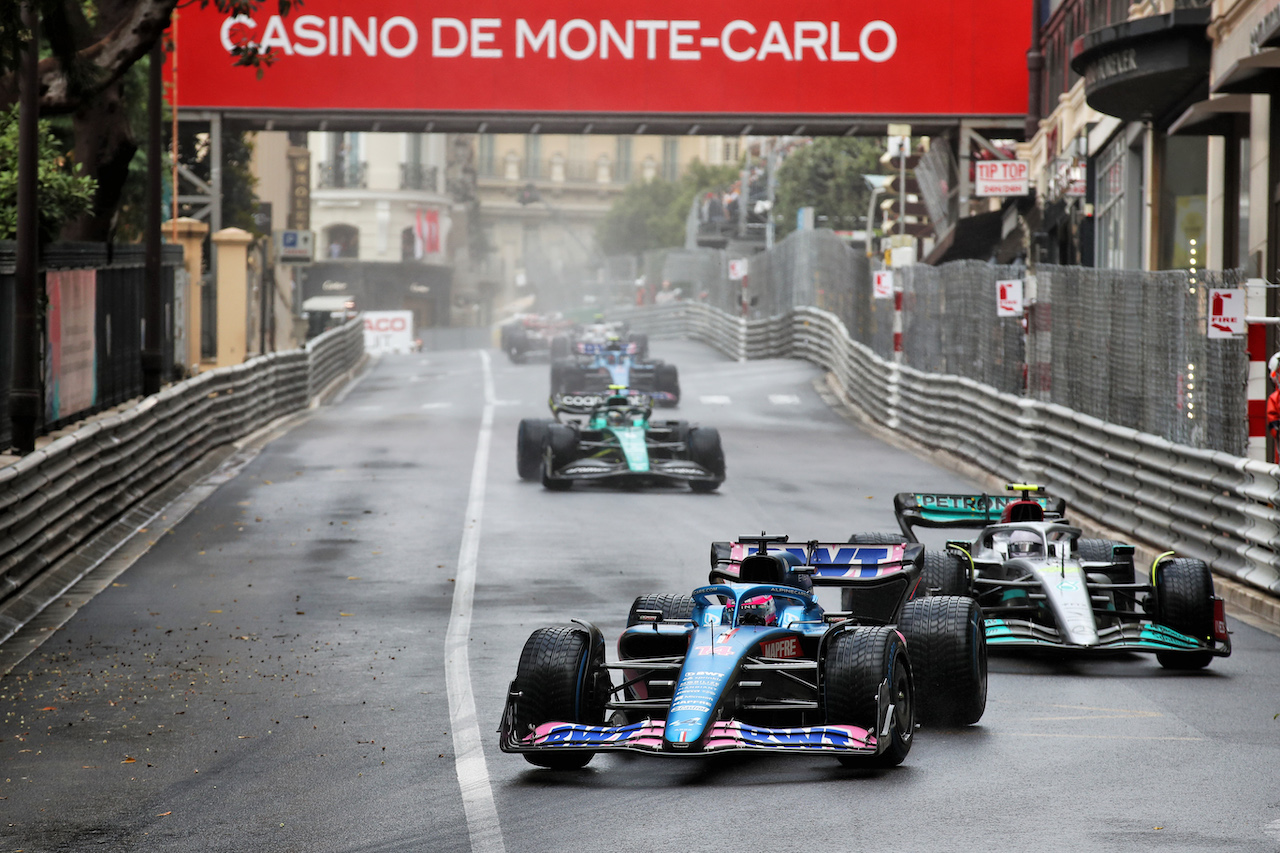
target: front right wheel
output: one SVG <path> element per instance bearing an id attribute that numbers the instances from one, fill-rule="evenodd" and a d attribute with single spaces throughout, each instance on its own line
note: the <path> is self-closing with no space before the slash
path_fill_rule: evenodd
<path id="1" fill-rule="evenodd" d="M 884 768 L 900 765 L 909 752 L 914 734 L 915 708 L 912 669 L 903 637 L 891 627 L 878 626 L 841 630 L 829 642 L 823 663 L 822 701 L 827 725 L 855 725 L 880 738 L 878 692 L 882 683 L 887 684 L 891 707 L 886 745 L 874 756 L 851 755 L 838 757 L 844 766 Z"/>
<path id="2" fill-rule="evenodd" d="M 1171 558 L 1160 563 L 1155 570 L 1155 587 L 1158 606 L 1158 622 L 1186 636 L 1203 641 L 1210 639 L 1213 633 L 1213 584 L 1211 572 L 1203 561 L 1187 558 Z M 1207 651 L 1168 651 L 1157 653 L 1157 659 L 1164 668 L 1179 670 L 1201 670 L 1211 662 L 1213 655 Z"/>

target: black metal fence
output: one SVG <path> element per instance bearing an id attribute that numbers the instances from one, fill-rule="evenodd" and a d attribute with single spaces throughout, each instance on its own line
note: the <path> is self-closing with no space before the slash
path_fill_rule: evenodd
<path id="1" fill-rule="evenodd" d="M 14 349 L 17 344 L 29 345 L 34 337 L 40 343 L 42 405 L 37 431 L 41 435 L 142 395 L 141 353 L 144 306 L 145 256 L 142 244 L 54 243 L 45 247 L 39 269 L 41 286 L 38 298 L 42 309 L 35 328 L 17 328 L 15 313 L 15 279 L 16 243 L 0 240 L 0 451 L 13 443 L 9 403 L 11 389 Z M 51 409 L 50 400 L 61 377 L 53 375 L 48 322 L 49 299 L 48 272 L 91 270 L 93 313 L 91 385 L 83 395 L 58 399 L 59 405 Z M 168 244 L 162 250 L 163 323 L 162 338 L 162 375 L 167 379 L 174 375 L 174 272 L 183 262 L 182 247 Z"/>

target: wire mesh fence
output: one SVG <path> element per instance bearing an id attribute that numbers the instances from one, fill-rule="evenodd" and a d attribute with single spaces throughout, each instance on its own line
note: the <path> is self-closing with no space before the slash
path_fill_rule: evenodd
<path id="1" fill-rule="evenodd" d="M 1185 271 L 1149 272 L 1041 265 L 1031 277 L 1020 267 L 959 260 L 937 267 L 919 265 L 893 270 L 902 298 L 902 362 L 919 370 L 963 376 L 1008 393 L 1027 396 L 1188 446 L 1245 455 L 1248 438 L 1246 387 L 1248 356 L 1244 339 L 1207 339 L 1208 288 L 1243 284 L 1240 272 L 1198 273 L 1194 283 Z M 769 251 L 749 257 L 749 275 L 742 281 L 728 279 L 729 259 L 724 250 L 688 249 L 648 252 L 643 261 L 648 281 L 672 281 L 684 296 L 748 319 L 777 316 L 795 307 L 818 306 L 839 316 L 851 337 L 883 358 L 893 358 L 895 299 L 875 296 L 873 278 L 880 264 L 827 230 L 796 231 Z M 997 281 L 1023 279 L 1028 308 L 1024 316 L 997 316 Z"/>
<path id="2" fill-rule="evenodd" d="M 1240 455 L 1246 452 L 1248 431 L 1246 389 L 1249 361 L 1244 339 L 1209 339 L 1206 334 L 1209 288 L 1239 285 L 1244 280 L 1238 271 L 1198 273 L 1194 284 L 1185 271 L 1149 272 L 1041 265 L 1037 272 L 1029 329 L 1030 394 L 1037 399 L 1057 403 L 1108 422 L 1158 435 L 1178 443 Z"/>

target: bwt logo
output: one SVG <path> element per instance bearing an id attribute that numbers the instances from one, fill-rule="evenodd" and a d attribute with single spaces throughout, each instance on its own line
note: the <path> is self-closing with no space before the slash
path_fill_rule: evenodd
<path id="1" fill-rule="evenodd" d="M 407 330 L 408 326 L 406 319 L 402 317 L 384 317 L 375 319 L 365 318 L 364 323 L 365 331 L 372 332 L 402 332 Z"/>

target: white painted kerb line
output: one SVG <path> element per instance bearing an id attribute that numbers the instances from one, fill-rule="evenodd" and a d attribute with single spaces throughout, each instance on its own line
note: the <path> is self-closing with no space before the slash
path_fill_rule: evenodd
<path id="1" fill-rule="evenodd" d="M 455 754 L 455 764 L 473 853 L 506 853 L 482 747 L 469 671 L 468 647 L 485 492 L 485 486 L 494 415 L 495 395 L 489 354 L 481 349 L 485 401 L 473 469 L 455 580 L 452 608 L 445 639 L 446 681 Z"/>

